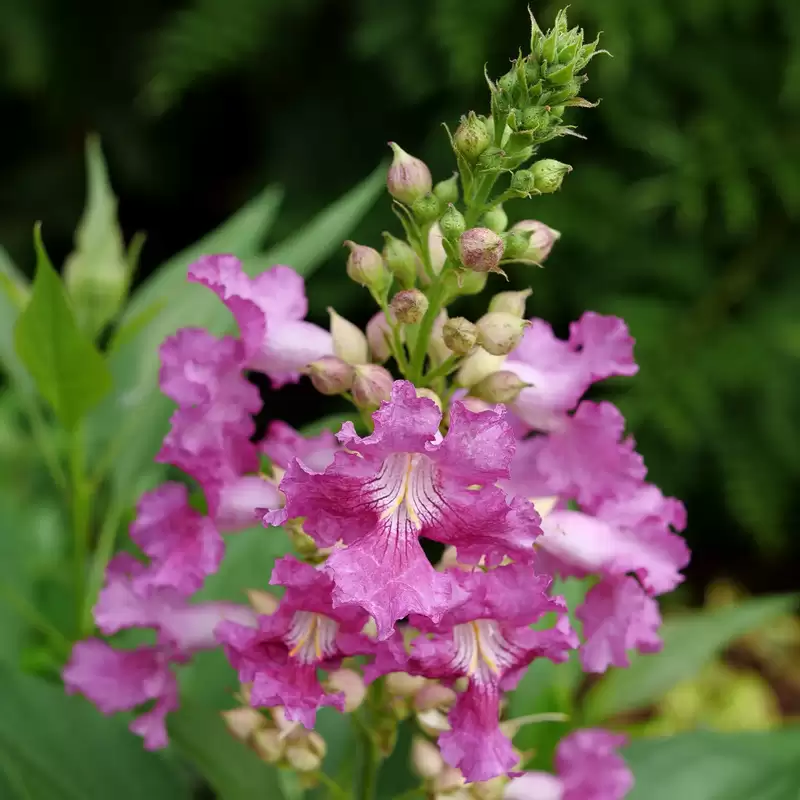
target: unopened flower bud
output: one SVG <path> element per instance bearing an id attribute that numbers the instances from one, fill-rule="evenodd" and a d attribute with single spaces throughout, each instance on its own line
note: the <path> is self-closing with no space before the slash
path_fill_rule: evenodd
<path id="1" fill-rule="evenodd" d="M 419 259 L 414 251 L 408 243 L 399 239 L 384 231 L 385 243 L 382 254 L 385 263 L 390 272 L 394 275 L 403 288 L 410 288 L 414 286 L 417 276 Z"/>
<path id="2" fill-rule="evenodd" d="M 331 692 L 340 692 L 344 694 L 345 698 L 345 712 L 349 713 L 354 711 L 361 706 L 366 694 L 366 689 L 363 678 L 355 671 L 347 668 L 342 668 L 330 673 L 327 682 L 328 687 Z"/>
<path id="3" fill-rule="evenodd" d="M 523 220 L 512 226 L 512 231 L 530 232 L 530 237 L 528 241 L 528 247 L 521 258 L 538 263 L 543 263 L 550 253 L 554 245 L 561 236 L 560 232 L 537 220 Z"/>
<path id="4" fill-rule="evenodd" d="M 430 389 L 426 388 L 415 388 L 417 397 L 428 399 L 434 402 L 441 411 L 442 408 L 442 402 L 437 393 Z"/>
<path id="5" fill-rule="evenodd" d="M 484 272 L 497 271 L 503 256 L 504 248 L 503 241 L 499 235 L 487 228 L 473 228 L 464 232 L 459 239 L 459 249 L 462 262 L 466 268 L 476 272 Z"/>
<path id="6" fill-rule="evenodd" d="M 490 146 L 482 153 L 478 160 L 478 165 L 481 171 L 498 171 L 504 168 L 506 157 L 506 152 L 501 148 L 494 146 Z"/>
<path id="7" fill-rule="evenodd" d="M 372 410 L 377 409 L 382 402 L 390 400 L 393 381 L 391 374 L 383 367 L 371 364 L 365 364 L 355 367 L 355 375 L 351 391 L 356 406 L 363 409 Z"/>
<path id="8" fill-rule="evenodd" d="M 443 237 L 449 241 L 454 242 L 466 231 L 466 223 L 464 217 L 453 204 L 450 204 L 439 221 L 439 226 Z"/>
<path id="9" fill-rule="evenodd" d="M 346 267 L 348 277 L 355 282 L 372 290 L 379 294 L 387 290 L 391 282 L 391 276 L 388 271 L 379 252 L 373 248 L 357 244 L 349 240 L 344 243 L 349 247 L 350 251 Z"/>
<path id="10" fill-rule="evenodd" d="M 334 354 L 343 361 L 350 365 L 362 364 L 368 362 L 368 344 L 365 334 L 355 325 L 340 315 L 331 308 L 327 308 L 330 316 L 330 330 L 333 342 Z"/>
<path id="11" fill-rule="evenodd" d="M 435 194 L 431 193 L 417 199 L 411 206 L 412 212 L 416 220 L 421 223 L 430 223 L 438 219 L 442 211 L 442 203 Z"/>
<path id="12" fill-rule="evenodd" d="M 412 697 L 426 684 L 426 678 L 419 676 L 413 676 L 400 672 L 387 674 L 385 681 L 386 687 L 390 694 L 400 697 Z"/>
<path id="13" fill-rule="evenodd" d="M 380 311 L 371 318 L 366 327 L 366 335 L 372 360 L 378 363 L 383 363 L 388 360 L 392 352 L 390 344 L 392 335 L 391 327 L 384 313 Z"/>
<path id="14" fill-rule="evenodd" d="M 499 403 L 508 404 L 515 401 L 523 389 L 530 385 L 519 378 L 515 373 L 508 370 L 499 370 L 485 378 L 471 388 L 471 394 L 480 399 L 490 403 Z"/>
<path id="15" fill-rule="evenodd" d="M 423 687 L 414 697 L 414 708 L 419 711 L 424 711 L 436 708 L 448 710 L 456 702 L 457 696 L 455 691 L 451 688 L 435 682 L 430 682 Z"/>
<path id="16" fill-rule="evenodd" d="M 477 324 L 479 344 L 489 353 L 496 356 L 506 355 L 512 351 L 520 341 L 528 323 L 513 315 L 503 312 L 490 312 L 482 317 Z"/>
<path id="17" fill-rule="evenodd" d="M 310 379 L 315 389 L 323 395 L 337 395 L 350 390 L 354 377 L 353 367 L 337 356 L 324 356 L 309 364 L 307 368 Z"/>
<path id="18" fill-rule="evenodd" d="M 323 759 L 327 753 L 327 746 L 325 741 L 317 731 L 312 730 L 306 733 L 306 739 L 309 749 L 315 754 Z"/>
<path id="19" fill-rule="evenodd" d="M 446 713 L 438 708 L 433 708 L 416 712 L 416 719 L 418 726 L 428 735 L 435 738 L 444 732 L 452 729 Z"/>
<path id="20" fill-rule="evenodd" d="M 489 305 L 489 312 L 505 312 L 521 318 L 525 317 L 525 309 L 527 298 L 532 294 L 532 290 L 529 288 L 521 291 L 509 291 L 499 293 L 492 298 Z"/>
<path id="21" fill-rule="evenodd" d="M 510 189 L 520 194 L 525 196 L 529 195 L 537 189 L 535 177 L 531 170 L 525 169 L 519 169 L 513 175 L 510 184 Z"/>
<path id="22" fill-rule="evenodd" d="M 471 395 L 467 395 L 461 401 L 465 408 L 466 408 L 474 413 L 480 413 L 484 411 L 491 410 L 493 404 L 489 403 Z"/>
<path id="23" fill-rule="evenodd" d="M 480 346 L 469 354 L 462 363 L 456 377 L 457 384 L 468 388 L 473 386 L 489 375 L 501 369 L 506 356 L 496 356 L 489 353 Z"/>
<path id="24" fill-rule="evenodd" d="M 552 159 L 544 159 L 534 163 L 531 168 L 534 179 L 535 188 L 542 193 L 551 193 L 557 191 L 561 186 L 564 176 L 573 169 L 571 166 Z"/>
<path id="25" fill-rule="evenodd" d="M 506 228 L 508 224 L 508 217 L 501 204 L 499 204 L 483 214 L 482 221 L 483 225 L 498 234 L 502 233 Z"/>
<path id="26" fill-rule="evenodd" d="M 504 243 L 504 255 L 507 260 L 522 259 L 528 250 L 531 233 L 522 231 L 513 230 L 503 235 Z"/>
<path id="27" fill-rule="evenodd" d="M 279 731 L 273 728 L 264 728 L 255 732 L 252 737 L 252 746 L 259 757 L 265 762 L 274 764 L 280 761 L 284 754 L 285 742 Z"/>
<path id="28" fill-rule="evenodd" d="M 240 741 L 247 742 L 253 735 L 258 730 L 266 725 L 266 719 L 258 710 L 248 707 L 239 707 L 222 712 L 222 717 L 225 724 L 231 734 Z"/>
<path id="29" fill-rule="evenodd" d="M 393 141 L 388 144 L 393 149 L 394 157 L 387 176 L 387 187 L 390 194 L 397 200 L 409 206 L 413 204 L 415 200 L 430 193 L 432 189 L 432 177 L 429 169 L 423 161 L 408 154 Z"/>
<path id="30" fill-rule="evenodd" d="M 420 322 L 424 316 L 430 303 L 424 293 L 417 289 L 403 290 L 394 295 L 390 304 L 390 309 L 398 321 L 404 324 L 415 324 Z"/>
<path id="31" fill-rule="evenodd" d="M 447 765 L 436 778 L 434 782 L 434 791 L 444 793 L 450 796 L 466 783 L 465 779 L 461 771 L 454 767 Z"/>
<path id="32" fill-rule="evenodd" d="M 306 747 L 304 743 L 299 742 L 287 745 L 284 755 L 286 762 L 295 770 L 300 773 L 308 773 L 317 771 L 322 763 L 322 758 Z"/>
<path id="33" fill-rule="evenodd" d="M 443 334 L 444 325 L 448 322 L 447 310 L 442 310 L 435 320 L 429 341 L 427 353 L 433 364 L 439 365 L 447 359 L 452 353 L 444 341 Z"/>
<path id="34" fill-rule="evenodd" d="M 426 780 L 433 780 L 445 767 L 445 763 L 438 747 L 432 742 L 427 739 L 420 736 L 415 736 L 412 741 L 411 750 L 411 761 L 412 767 L 418 776 Z"/>
<path id="35" fill-rule="evenodd" d="M 443 327 L 443 338 L 446 345 L 453 353 L 460 355 L 465 355 L 473 349 L 477 340 L 477 330 L 475 325 L 471 322 L 463 317 L 456 317 L 449 320 Z"/>
<path id="36" fill-rule="evenodd" d="M 269 592 L 257 589 L 248 589 L 247 594 L 248 600 L 251 606 L 258 614 L 267 616 L 271 615 L 277 610 L 279 603 L 278 597 Z"/>
<path id="37" fill-rule="evenodd" d="M 447 255 L 443 245 L 443 236 L 441 228 L 438 222 L 432 225 L 428 234 L 428 245 L 431 265 L 435 274 L 438 275 L 441 271 L 447 259 Z"/>
<path id="38" fill-rule="evenodd" d="M 436 196 L 443 205 L 458 202 L 459 196 L 458 173 L 454 173 L 451 178 L 441 181 L 435 185 L 433 191 Z"/>
<path id="39" fill-rule="evenodd" d="M 463 117 L 453 136 L 453 144 L 457 152 L 470 162 L 474 162 L 491 143 L 491 136 L 484 121 L 471 111 L 467 116 Z"/>

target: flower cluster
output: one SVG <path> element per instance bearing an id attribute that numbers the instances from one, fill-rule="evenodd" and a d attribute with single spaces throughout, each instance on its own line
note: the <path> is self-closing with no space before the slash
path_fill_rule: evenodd
<path id="1" fill-rule="evenodd" d="M 587 311 L 560 340 L 543 319 L 524 319 L 529 290 L 495 294 L 479 321 L 448 317 L 446 305 L 456 296 L 481 291 L 490 273 L 511 262 L 542 265 L 559 234 L 535 219 L 505 230 L 508 220 L 491 187 L 510 166 L 521 167 L 541 142 L 567 131 L 559 120 L 583 79 L 576 75 L 596 51 L 560 14 L 554 30 L 545 35 L 534 25 L 532 52 L 493 87 L 492 118 L 466 117 L 453 138 L 460 175 L 434 185 L 428 166 L 396 146 L 387 181 L 408 241 L 388 236 L 383 252 L 349 241 L 348 276 L 368 289 L 380 308 L 364 332 L 331 310 L 330 331 L 305 320 L 307 306 L 303 279 L 284 265 L 250 278 L 233 255 L 204 256 L 189 268 L 189 280 L 211 289 L 232 313 L 240 335 L 218 339 L 201 329 L 183 329 L 161 346 L 161 390 L 178 404 L 158 459 L 185 472 L 187 483 L 166 483 L 141 498 L 130 534 L 145 558 L 120 555 L 112 560 L 94 613 L 98 629 L 107 636 L 129 628 L 153 629 L 156 643 L 125 652 L 95 638 L 77 644 L 63 675 L 68 691 L 80 691 L 107 713 L 149 706 L 131 725 L 151 749 L 166 745 L 165 716 L 179 705 L 175 669 L 202 648 L 222 647 L 241 684 L 245 705 L 225 713 L 230 730 L 267 760 L 312 773 L 320 769 L 325 744 L 313 730 L 319 708 L 354 711 L 368 695 L 376 749 L 388 753 L 397 724 L 412 714 L 422 733 L 414 747 L 416 768 L 436 797 L 498 787 L 509 799 L 620 800 L 633 781 L 616 749 L 623 738 L 600 730 L 573 731 L 557 748 L 556 773 L 519 773 L 526 759 L 511 743 L 521 721 L 504 720 L 504 697 L 539 657 L 560 663 L 576 656 L 587 673 L 627 666 L 630 651 L 652 652 L 660 648 L 657 596 L 676 587 L 689 556 L 681 536 L 685 509 L 645 480 L 646 470 L 616 406 L 584 398 L 590 386 L 609 377 L 634 375 L 633 340 L 622 320 Z M 283 590 L 280 600 L 251 591 L 251 605 L 191 601 L 224 559 L 225 536 L 261 524 L 288 530 L 297 553 L 278 559 L 263 581 Z M 276 388 L 307 376 L 319 392 L 351 399 L 357 413 L 337 431 L 307 439 L 283 422 L 272 422 L 263 441 L 254 444 L 254 419 L 262 399 L 246 374 L 264 372 Z M 555 190 L 566 172 L 555 161 L 532 164 L 527 195 Z M 563 578 L 587 579 L 588 592 L 572 610 L 555 589 Z M 500 199 L 520 196 L 520 169 Z M 430 560 L 428 541 L 445 546 L 440 562 Z M 205 514 L 196 509 L 188 484 L 204 497 Z M 461 184 L 465 213 L 455 208 Z"/>

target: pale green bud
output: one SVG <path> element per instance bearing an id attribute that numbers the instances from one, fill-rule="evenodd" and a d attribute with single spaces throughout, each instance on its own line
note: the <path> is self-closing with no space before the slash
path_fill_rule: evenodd
<path id="1" fill-rule="evenodd" d="M 460 355 L 466 355 L 473 349 L 477 341 L 477 330 L 475 325 L 471 322 L 463 317 L 456 317 L 447 321 L 443 328 L 442 334 L 445 345 L 454 353 Z"/>
<path id="2" fill-rule="evenodd" d="M 565 175 L 573 169 L 570 165 L 551 159 L 544 159 L 534 163 L 531 168 L 534 179 L 535 188 L 542 193 L 551 193 L 557 191 L 561 186 Z"/>
<path id="3" fill-rule="evenodd" d="M 499 204 L 483 214 L 482 221 L 483 225 L 498 234 L 502 233 L 506 228 L 508 224 L 508 217 L 501 204 Z"/>
<path id="4" fill-rule="evenodd" d="M 514 373 L 508 370 L 500 370 L 486 377 L 471 388 L 470 393 L 474 396 L 488 403 L 498 403 L 509 404 L 516 400 L 522 390 L 530 385 L 523 381 Z"/>
<path id="5" fill-rule="evenodd" d="M 458 202 L 459 197 L 458 173 L 454 173 L 452 177 L 436 184 L 433 189 L 434 195 L 445 205 Z"/>
<path id="6" fill-rule="evenodd" d="M 366 695 L 366 687 L 363 679 L 358 673 L 353 670 L 345 668 L 341 668 L 330 673 L 328 677 L 327 684 L 329 691 L 343 693 L 345 697 L 345 713 L 351 713 L 360 707 L 364 700 Z"/>
<path id="7" fill-rule="evenodd" d="M 466 117 L 462 117 L 461 122 L 453 137 L 453 143 L 456 150 L 469 162 L 474 162 L 486 149 L 490 145 L 492 138 L 484 121 L 471 111 Z"/>
<path id="8" fill-rule="evenodd" d="M 419 777 L 427 780 L 431 780 L 438 776 L 445 767 L 445 762 L 437 746 L 427 739 L 420 736 L 416 736 L 412 739 L 411 752 L 411 763 L 414 770 Z"/>
<path id="9" fill-rule="evenodd" d="M 442 236 L 449 241 L 455 242 L 466 230 L 466 223 L 464 217 L 453 204 L 450 204 L 439 221 L 439 226 Z"/>
<path id="10" fill-rule="evenodd" d="M 414 286 L 417 275 L 419 259 L 412 247 L 406 242 L 395 237 L 389 233 L 383 232 L 385 243 L 382 254 L 385 264 L 403 288 L 410 288 Z"/>
<path id="11" fill-rule="evenodd" d="M 501 369 L 505 361 L 505 356 L 494 356 L 479 346 L 464 359 L 456 375 L 456 382 L 459 386 L 470 388 L 491 374 Z"/>
<path id="12" fill-rule="evenodd" d="M 355 282 L 372 290 L 379 295 L 388 290 L 391 280 L 391 275 L 388 271 L 379 252 L 371 247 L 361 245 L 349 240 L 344 243 L 350 250 L 346 267 L 348 277 Z"/>
<path id="13" fill-rule="evenodd" d="M 477 323 L 478 337 L 478 343 L 489 353 L 496 356 L 504 356 L 511 352 L 518 344 L 528 323 L 513 315 L 503 312 L 490 312 L 482 317 Z"/>
<path id="14" fill-rule="evenodd" d="M 511 314 L 520 318 L 525 318 L 525 309 L 527 298 L 532 295 L 532 290 L 530 288 L 520 291 L 508 291 L 499 293 L 492 298 L 489 305 L 489 312 L 502 312 Z"/>
<path id="15" fill-rule="evenodd" d="M 413 214 L 417 221 L 423 224 L 434 222 L 438 219 L 442 211 L 442 204 L 438 197 L 432 193 L 419 198 L 412 204 L 411 209 Z"/>
<path id="16" fill-rule="evenodd" d="M 330 330 L 333 342 L 334 354 L 340 359 L 348 364 L 354 365 L 366 363 L 369 359 L 368 352 L 368 344 L 365 334 L 355 325 L 340 315 L 333 309 L 329 307 L 328 311 L 330 318 Z"/>

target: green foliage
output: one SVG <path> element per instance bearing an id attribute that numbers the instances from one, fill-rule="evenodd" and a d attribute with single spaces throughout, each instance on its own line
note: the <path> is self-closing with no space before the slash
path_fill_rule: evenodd
<path id="1" fill-rule="evenodd" d="M 682 681 L 697 675 L 711 659 L 733 641 L 778 616 L 795 609 L 798 599 L 796 595 L 779 595 L 750 599 L 734 606 L 677 617 L 666 621 L 660 631 L 665 645 L 662 651 L 655 655 L 632 655 L 630 667 L 624 670 L 613 668 L 591 689 L 586 699 L 583 715 L 588 725 L 596 724 L 616 714 L 645 706 L 659 700 L 670 689 Z"/>
<path id="2" fill-rule="evenodd" d="M 30 300 L 16 323 L 14 338 L 17 354 L 28 370 L 42 396 L 47 400 L 65 428 L 72 429 L 111 389 L 111 376 L 103 357 L 78 326 L 60 278 L 50 262 L 41 239 L 40 229 L 37 225 L 35 232 L 35 244 L 37 255 L 37 269 Z"/>
<path id="3" fill-rule="evenodd" d="M 624 753 L 635 774 L 636 784 L 628 800 L 673 800 L 677 797 L 687 800 L 796 800 L 800 783 L 800 728 L 794 727 L 780 731 L 760 733 L 722 734 L 699 732 L 680 735 L 667 739 L 640 740 L 630 745 Z"/>

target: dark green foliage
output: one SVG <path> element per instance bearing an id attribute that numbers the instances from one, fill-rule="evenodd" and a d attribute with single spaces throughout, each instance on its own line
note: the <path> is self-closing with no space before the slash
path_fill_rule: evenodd
<path id="1" fill-rule="evenodd" d="M 604 32 L 602 45 L 614 55 L 593 60 L 583 97 L 602 101 L 596 110 L 566 113 L 589 139 L 549 142 L 542 154 L 574 165 L 559 194 L 507 204 L 512 220 L 536 216 L 564 233 L 544 272 L 511 271 L 513 283 L 534 285 L 529 311 L 553 320 L 560 331 L 586 308 L 625 315 L 638 341 L 639 377 L 616 384 L 610 393 L 625 411 L 656 482 L 689 501 L 698 577 L 727 568 L 746 576 L 753 571 L 753 547 L 761 549 L 775 589 L 797 540 L 791 523 L 800 481 L 800 276 L 795 269 L 800 192 L 800 6 L 793 0 L 573 0 L 569 23 Z M 431 163 L 437 181 L 450 175 L 453 160 L 439 122 L 455 125 L 462 112 L 490 110 L 481 65 L 498 77 L 528 39 L 527 5 L 521 0 L 355 0 L 346 4 L 307 0 L 193 0 L 164 4 L 146 0 L 123 12 L 91 0 L 83 0 L 77 28 L 55 0 L 14 1 L 0 7 L 5 87 L 0 109 L 19 124 L 6 130 L 2 155 L 0 239 L 21 262 L 33 218 L 45 218 L 57 252 L 60 236 L 66 246 L 79 213 L 82 133 L 97 127 L 106 146 L 126 233 L 144 227 L 150 234 L 140 274 L 214 225 L 269 179 L 284 183 L 291 201 L 275 235 L 282 237 L 371 170 L 389 138 Z M 345 251 L 317 276 L 311 294 L 316 313 L 330 304 L 364 322 L 364 294 L 344 279 Z M 359 231 L 358 240 L 379 247 L 381 229 L 397 230 L 385 203 Z M 543 28 L 551 25 L 557 4 L 534 4 Z M 459 312 L 479 313 L 467 304 Z"/>

